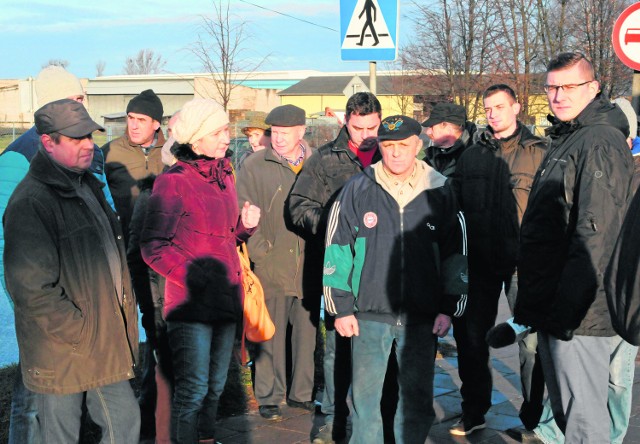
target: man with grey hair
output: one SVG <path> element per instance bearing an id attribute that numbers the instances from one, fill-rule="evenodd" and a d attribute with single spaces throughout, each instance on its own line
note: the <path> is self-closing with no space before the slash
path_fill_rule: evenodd
<path id="1" fill-rule="evenodd" d="M 279 404 L 286 401 L 289 406 L 309 410 L 316 409 L 313 398 L 314 378 L 314 354 L 319 316 L 321 288 L 310 288 L 304 267 L 305 257 L 305 242 L 297 232 L 287 226 L 284 215 L 285 202 L 298 174 L 312 152 L 302 143 L 305 132 L 305 110 L 292 105 L 283 105 L 273 109 L 266 117 L 266 124 L 271 125 L 271 146 L 248 157 L 238 173 L 238 200 L 240 208 L 247 201 L 263 209 L 263 215 L 259 227 L 247 243 L 251 260 L 255 263 L 255 271 L 265 289 L 265 303 L 276 328 L 274 338 L 261 344 L 255 360 L 255 379 L 254 390 L 261 417 L 270 420 L 276 420 L 282 418 Z M 287 331 L 290 324 L 291 328 L 290 342 L 291 376 L 287 375 Z M 287 391 L 288 380 L 291 386 Z"/>

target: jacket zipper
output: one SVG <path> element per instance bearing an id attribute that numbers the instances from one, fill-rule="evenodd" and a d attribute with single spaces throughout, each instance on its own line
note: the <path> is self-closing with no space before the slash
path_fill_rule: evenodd
<path id="1" fill-rule="evenodd" d="M 404 259 L 405 255 L 404 234 L 404 208 L 400 208 L 399 212 L 400 218 L 400 273 L 403 273 L 405 266 Z M 404 279 L 400 278 L 400 296 L 401 300 L 400 307 L 402 307 L 402 300 L 404 293 Z M 396 323 L 396 326 L 402 326 L 402 322 L 401 318 L 402 314 L 400 310 Z"/>

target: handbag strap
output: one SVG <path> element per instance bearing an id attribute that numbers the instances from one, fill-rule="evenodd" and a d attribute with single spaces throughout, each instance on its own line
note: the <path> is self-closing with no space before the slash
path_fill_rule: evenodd
<path id="1" fill-rule="evenodd" d="M 247 246 L 245 242 L 244 242 L 238 246 L 238 252 L 245 258 L 248 263 L 249 261 L 249 257 L 248 250 Z"/>

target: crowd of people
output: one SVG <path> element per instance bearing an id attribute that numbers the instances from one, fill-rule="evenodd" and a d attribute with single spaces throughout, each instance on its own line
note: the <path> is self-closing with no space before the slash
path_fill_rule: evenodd
<path id="1" fill-rule="evenodd" d="M 237 247 L 245 242 L 276 330 L 272 339 L 252 346 L 253 392 L 264 422 L 282 419 L 281 405 L 321 413 L 324 420 L 312 443 L 424 443 L 435 418 L 433 384 L 438 339 L 452 331 L 457 346 L 462 415 L 449 431 L 454 436 L 467 436 L 485 428 L 492 392 L 490 348 L 518 343 L 523 401 L 517 438 L 523 442 L 622 443 L 629 421 L 640 317 L 640 249 L 634 229 L 640 202 L 635 196 L 640 162 L 632 156 L 638 119 L 629 101 L 605 97 L 589 60 L 579 53 L 561 53 L 548 64 L 544 87 L 552 114 L 545 138 L 532 132 L 521 120 L 517 95 L 508 84 L 493 84 L 481 94 L 487 127 L 477 129 L 461 104 L 437 103 L 423 123 L 405 115 L 385 116 L 376 95 L 361 91 L 347 99 L 344 123 L 335 140 L 316 148 L 305 142 L 306 111 L 294 105 L 281 105 L 266 113 L 254 112 L 243 130 L 253 150 L 231 164 L 228 113 L 213 98 L 193 98 L 169 118 L 166 139 L 161 128 L 165 114 L 161 99 L 151 90 L 142 91 L 127 103 L 125 134 L 99 148 L 91 135 L 104 129 L 87 114 L 80 80 L 59 66 L 46 67 L 34 81 L 40 106 L 34 115 L 35 125 L 0 154 L 1 280 L 14 309 L 20 358 L 12 396 L 9 444 L 78 442 L 84 411 L 101 428 L 103 443 L 215 443 L 218 406 L 243 323 L 242 276 Z M 323 393 L 316 393 L 314 357 L 321 318 L 326 326 Z M 505 293 L 513 318 L 495 326 L 500 294 Z M 138 307 L 147 340 L 145 356 L 138 356 Z M 129 383 L 140 362 L 144 363 L 138 399 Z"/>

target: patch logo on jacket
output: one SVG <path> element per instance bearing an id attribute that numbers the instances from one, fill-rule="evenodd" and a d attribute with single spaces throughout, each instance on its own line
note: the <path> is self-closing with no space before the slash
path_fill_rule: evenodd
<path id="1" fill-rule="evenodd" d="M 426 225 L 430 230 L 435 231 L 436 228 L 431 223 L 427 223 Z"/>
<path id="2" fill-rule="evenodd" d="M 324 266 L 323 273 L 323 274 L 327 276 L 329 276 L 335 273 L 336 269 L 336 267 L 335 265 L 331 265 L 329 261 L 328 260 Z"/>
<path id="3" fill-rule="evenodd" d="M 378 219 L 377 215 L 373 212 L 366 212 L 363 218 L 363 221 L 364 225 L 368 228 L 372 228 L 376 226 L 378 221 Z"/>

